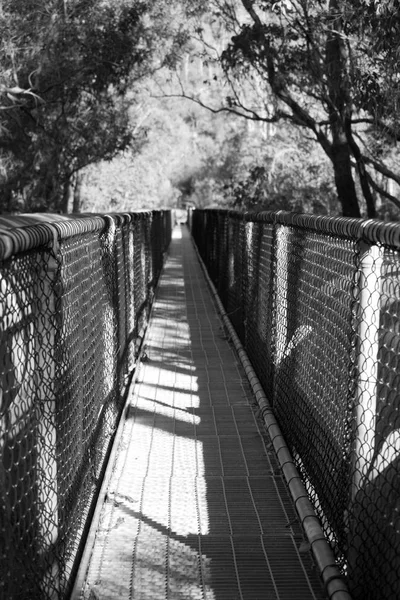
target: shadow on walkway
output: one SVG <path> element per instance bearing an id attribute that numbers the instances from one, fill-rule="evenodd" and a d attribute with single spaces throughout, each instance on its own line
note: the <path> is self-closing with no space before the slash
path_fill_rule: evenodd
<path id="1" fill-rule="evenodd" d="M 175 229 L 168 259 L 159 285 L 146 342 L 147 361 L 142 364 L 137 383 L 132 391 L 128 413 L 107 495 L 103 507 L 89 568 L 81 596 L 87 600 L 133 599 L 138 600 L 287 600 L 318 600 L 324 597 L 310 554 L 302 551 L 302 533 L 267 436 L 257 415 L 250 387 L 234 352 L 227 341 L 186 229 Z"/>

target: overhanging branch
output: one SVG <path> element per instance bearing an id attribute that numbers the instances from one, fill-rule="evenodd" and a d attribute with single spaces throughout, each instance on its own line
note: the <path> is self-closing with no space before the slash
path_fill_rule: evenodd
<path id="1" fill-rule="evenodd" d="M 264 117 L 254 111 L 243 106 L 241 108 L 249 114 L 241 112 L 233 107 L 227 107 L 213 108 L 199 99 L 182 92 L 179 94 L 170 94 L 152 95 L 153 98 L 177 98 L 189 100 L 206 109 L 214 114 L 217 114 L 225 112 L 239 116 L 248 120 L 270 123 L 275 123 L 282 119 L 288 119 L 292 120 L 292 116 L 282 111 L 278 111 L 270 117 Z"/>
<path id="2" fill-rule="evenodd" d="M 395 197 L 391 194 L 385 190 L 375 182 L 369 174 L 368 173 L 369 182 L 370 186 L 377 192 L 381 195 L 389 200 L 394 204 L 396 205 L 396 207 L 400 209 L 400 201 Z"/>
<path id="3" fill-rule="evenodd" d="M 367 164 L 371 164 L 375 170 L 383 175 L 389 179 L 391 179 L 400 185 L 400 176 L 395 173 L 381 162 L 374 159 L 370 157 L 363 155 L 362 157 L 363 161 Z"/>

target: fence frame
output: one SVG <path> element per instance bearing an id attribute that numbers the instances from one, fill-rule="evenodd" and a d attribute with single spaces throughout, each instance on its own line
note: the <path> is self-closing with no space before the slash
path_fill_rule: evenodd
<path id="1" fill-rule="evenodd" d="M 266 396 L 274 415 L 274 391 L 276 374 L 291 342 L 287 337 L 287 285 L 287 256 L 292 250 L 289 235 L 290 230 L 304 232 L 305 235 L 318 234 L 351 243 L 354 265 L 351 295 L 349 293 L 348 316 L 353 328 L 353 340 L 349 340 L 349 361 L 356 360 L 349 368 L 349 387 L 348 420 L 351 424 L 352 438 L 348 487 L 347 508 L 344 518 L 350 519 L 357 493 L 361 494 L 373 475 L 371 462 L 376 451 L 375 432 L 377 397 L 377 366 L 379 347 L 378 335 L 380 324 L 381 272 L 385 248 L 400 252 L 400 224 L 369 220 L 307 215 L 282 211 L 254 213 L 225 209 L 193 209 L 189 218 L 192 234 L 212 281 L 215 285 L 226 310 L 225 291 L 220 285 L 222 275 L 218 270 L 215 258 L 216 248 L 211 244 L 218 232 L 233 222 L 241 222 L 244 229 L 248 223 L 261 223 L 271 225 L 273 229 L 273 266 L 271 278 L 275 310 L 273 320 L 268 321 L 272 333 L 271 350 L 273 354 L 272 383 L 267 382 Z M 356 577 L 360 575 L 353 563 L 358 559 L 357 554 L 364 552 L 361 540 L 355 540 L 353 525 L 347 521 L 349 529 L 348 544 L 353 545 L 353 550 L 347 554 L 350 575 L 354 572 Z M 237 253 L 239 263 L 241 252 L 239 239 L 235 239 L 235 244 L 227 243 L 226 256 L 219 258 L 219 262 L 229 262 L 233 253 Z M 236 330 L 245 350 L 248 338 L 248 330 L 242 334 L 242 325 Z M 371 517 L 364 515 L 364 527 L 368 530 L 369 524 L 376 529 Z M 357 588 L 358 582 L 352 580 L 352 591 Z M 277 280 L 276 275 L 279 270 L 282 279 Z M 242 299 L 242 306 L 247 303 Z"/>
<path id="2" fill-rule="evenodd" d="M 34 256 L 40 273 L 35 290 L 35 310 L 38 316 L 39 338 L 32 341 L 36 355 L 28 360 L 39 361 L 32 384 L 37 400 L 40 399 L 40 413 L 48 420 L 38 422 L 39 441 L 37 463 L 37 481 L 40 510 L 37 526 L 42 528 L 40 552 L 46 556 L 46 569 L 40 576 L 35 565 L 26 564 L 24 570 L 27 578 L 44 577 L 39 581 L 35 581 L 37 592 L 32 592 L 32 600 L 60 600 L 70 593 L 104 473 L 131 380 L 135 371 L 157 281 L 171 237 L 171 213 L 168 209 L 121 214 L 64 216 L 60 215 L 26 215 L 11 217 L 0 217 L 0 279 L 2 266 L 29 254 Z M 59 552 L 68 547 L 68 539 L 60 539 L 65 507 L 61 507 L 56 483 L 64 476 L 58 454 L 59 439 L 65 432 L 57 427 L 56 413 L 59 400 L 55 392 L 60 329 L 64 320 L 63 277 L 70 276 L 66 271 L 63 276 L 63 244 L 76 238 L 78 244 L 85 235 L 94 240 L 99 240 L 95 247 L 101 248 L 100 238 L 109 240 L 109 274 L 114 280 L 111 301 L 115 315 L 115 358 L 112 377 L 115 381 L 116 406 L 115 421 L 109 434 L 105 434 L 105 448 L 95 449 L 88 454 L 98 454 L 100 460 L 88 505 L 78 518 L 81 523 L 74 549 L 69 548 L 68 569 L 59 565 Z M 39 377 L 46 359 L 47 378 L 51 375 L 54 384 L 44 390 Z M 133 274 L 135 254 L 140 253 L 139 264 L 145 259 L 144 269 L 137 281 Z M 47 357 L 37 345 L 44 336 L 52 354 Z M 0 463 L 3 464 L 3 441 L 8 437 L 0 432 Z M 0 365 L 3 381 L 7 383 L 7 364 Z M 40 252 L 46 253 L 47 263 L 40 268 Z M 0 583 L 0 597 L 6 588 L 14 583 L 3 580 L 4 589 Z M 140 243 L 135 243 L 135 231 L 140 235 Z M 83 450 L 79 450 L 84 461 L 94 459 L 85 457 Z M 44 520 L 48 514 L 52 515 L 50 524 Z M 140 310 L 137 312 L 137 294 L 139 294 Z M 82 246 L 83 256 L 89 248 Z M 15 592 L 15 600 L 20 599 L 19 592 Z M 43 439 L 51 453 L 44 449 Z M 0 344 L 8 342 L 0 336 Z M 0 493 L 0 512 L 2 509 L 2 499 Z M 0 561 L 5 560 L 0 551 Z M 80 298 L 74 300 L 80 305 Z"/>

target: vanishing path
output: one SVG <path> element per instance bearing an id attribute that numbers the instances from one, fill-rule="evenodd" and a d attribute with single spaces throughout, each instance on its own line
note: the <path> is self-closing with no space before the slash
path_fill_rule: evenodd
<path id="1" fill-rule="evenodd" d="M 161 277 L 146 340 L 146 354 L 130 397 L 123 430 L 106 497 L 103 505 L 87 574 L 75 597 L 87 600 L 320 600 L 325 597 L 301 532 L 292 503 L 256 409 L 250 387 L 234 351 L 226 338 L 212 298 L 187 230 L 175 228 L 168 259 Z"/>

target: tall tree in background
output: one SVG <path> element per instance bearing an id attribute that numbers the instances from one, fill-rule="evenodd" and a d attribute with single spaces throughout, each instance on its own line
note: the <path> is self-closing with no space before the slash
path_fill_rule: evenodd
<path id="1" fill-rule="evenodd" d="M 390 162 L 399 132 L 397 125 L 397 101 L 400 89 L 398 62 L 400 15 L 392 2 L 373 3 L 359 0 L 225 0 L 212 0 L 215 18 L 223 22 L 232 35 L 221 54 L 204 38 L 204 29 L 199 25 L 199 35 L 203 37 L 208 54 L 220 59 L 230 91 L 226 96 L 224 108 L 251 119 L 269 122 L 284 120 L 310 132 L 326 154 L 332 164 L 336 188 L 343 216 L 360 217 L 360 199 L 365 203 L 367 216 L 376 217 L 376 194 L 389 199 L 399 207 L 400 202 L 390 191 L 389 181 L 400 184 L 400 173 Z M 243 91 L 253 88 L 257 101 L 250 103 Z"/>
<path id="2" fill-rule="evenodd" d="M 134 111 L 138 84 L 144 77 L 164 64 L 173 64 L 186 37 L 176 8 L 167 0 L 157 0 L 151 4 L 137 0 L 122 0 L 116 3 L 108 0 L 3 0 L 0 11 L 0 187 L 3 212 L 19 208 L 25 210 L 66 210 L 73 180 L 80 186 L 79 173 L 86 165 L 109 159 L 129 147 L 134 152 L 140 149 L 145 138 L 141 115 Z"/>

